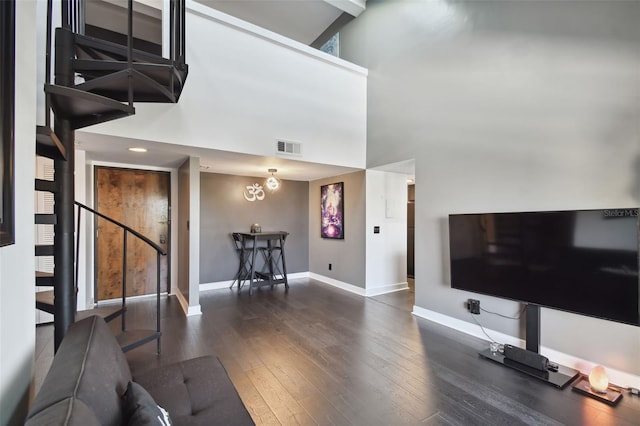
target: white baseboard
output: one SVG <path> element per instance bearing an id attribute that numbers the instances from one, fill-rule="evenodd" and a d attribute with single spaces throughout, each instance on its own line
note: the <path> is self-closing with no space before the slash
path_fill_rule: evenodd
<path id="1" fill-rule="evenodd" d="M 199 284 L 199 290 L 200 292 L 212 290 L 217 290 L 222 289 L 229 288 L 234 281 L 232 280 L 227 280 L 225 281 L 211 282 L 207 283 L 203 283 Z M 304 278 L 309 278 L 309 272 L 303 272 L 297 273 L 287 274 L 287 280 L 294 280 Z M 290 286 L 293 283 L 289 282 Z"/>
<path id="2" fill-rule="evenodd" d="M 362 296 L 366 296 L 365 289 L 360 287 L 355 286 L 335 279 L 310 272 L 309 275 L 310 278 L 323 282 L 330 285 Z"/>
<path id="3" fill-rule="evenodd" d="M 176 289 L 175 294 L 184 312 L 187 317 L 192 316 L 201 315 L 202 313 L 200 304 L 192 306 L 190 306 L 179 289 Z"/>
<path id="4" fill-rule="evenodd" d="M 404 282 L 370 289 L 364 289 L 360 287 L 328 277 L 314 273 L 308 272 L 301 272 L 299 273 L 287 274 L 287 277 L 291 285 L 293 280 L 306 278 L 311 278 L 350 292 L 363 296 L 368 297 L 380 295 L 408 289 L 408 283 Z M 199 292 L 229 288 L 233 280 L 229 280 L 227 281 L 222 281 L 205 283 L 201 283 L 199 286 Z"/>
<path id="5" fill-rule="evenodd" d="M 320 281 L 335 287 L 366 297 L 370 297 L 404 290 L 408 289 L 408 283 L 404 282 L 395 284 L 368 289 L 363 288 L 325 276 L 310 272 L 308 277 Z"/>
<path id="6" fill-rule="evenodd" d="M 298 279 L 309 278 L 309 272 L 299 272 L 301 273 L 297 273 L 287 274 L 287 279 L 290 280 L 294 280 Z"/>
<path id="7" fill-rule="evenodd" d="M 372 288 L 367 288 L 365 292 L 367 297 L 369 297 L 401 291 L 409 289 L 407 282 L 402 282 L 400 283 Z"/>
<path id="8" fill-rule="evenodd" d="M 478 325 L 461 320 L 414 305 L 412 313 L 417 316 L 484 340 L 488 340 Z M 584 374 L 588 374 L 592 368 L 599 364 L 594 362 L 586 360 L 542 346 L 540 346 L 540 353 L 548 358 L 552 361 L 564 366 L 578 370 Z M 614 369 L 610 367 L 604 366 L 607 372 L 610 382 L 619 386 L 627 387 L 629 386 L 640 387 L 640 376 Z M 501 343 L 520 347 L 524 348 L 526 344 L 524 340 L 484 327 L 488 334 Z"/>
<path id="9" fill-rule="evenodd" d="M 232 284 L 233 280 L 230 280 L 226 281 L 221 281 L 217 282 L 203 283 L 199 284 L 199 291 L 201 292 L 205 291 L 222 289 L 226 288 L 230 288 L 231 284 Z"/>

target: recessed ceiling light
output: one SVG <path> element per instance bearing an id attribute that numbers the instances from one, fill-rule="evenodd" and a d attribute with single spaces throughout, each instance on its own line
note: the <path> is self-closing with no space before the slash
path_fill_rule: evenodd
<path id="1" fill-rule="evenodd" d="M 147 150 L 146 148 L 138 147 L 132 147 L 128 148 L 129 151 L 141 153 L 147 152 Z"/>

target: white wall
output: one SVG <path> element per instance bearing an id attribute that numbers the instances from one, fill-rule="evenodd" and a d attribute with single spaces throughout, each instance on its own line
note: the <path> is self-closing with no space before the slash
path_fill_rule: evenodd
<path id="1" fill-rule="evenodd" d="M 415 306 L 473 324 L 463 305 L 467 297 L 479 298 L 484 308 L 514 316 L 521 307 L 516 303 L 450 289 L 447 217 L 450 213 L 628 207 L 640 205 L 640 3 L 599 1 L 553 2 L 456 1 L 438 0 L 426 2 L 368 0 L 366 11 L 341 31 L 341 52 L 347 59 L 369 68 L 367 168 L 415 158 L 416 189 Z M 543 346 L 635 375 L 636 386 L 640 385 L 640 328 L 543 308 L 541 336 Z M 482 313 L 479 319 L 485 327 L 521 338 L 521 323 Z"/>
<path id="2" fill-rule="evenodd" d="M 136 104 L 136 116 L 90 127 L 86 131 L 132 138 L 275 157 L 277 138 L 303 143 L 303 154 L 299 160 L 364 168 L 366 137 L 366 70 L 237 20 L 190 1 L 187 16 L 187 61 L 190 71 L 183 94 L 178 104 Z"/>
<path id="3" fill-rule="evenodd" d="M 371 295 L 401 289 L 407 287 L 407 184 L 405 175 L 380 171 L 366 170 L 366 294 Z M 374 226 L 380 226 L 380 234 L 374 233 Z"/>
<path id="4" fill-rule="evenodd" d="M 15 244 L 0 248 L 0 424 L 21 424 L 26 413 L 33 363 L 35 344 L 35 315 L 34 206 L 36 89 L 36 35 L 34 31 L 36 15 L 35 1 L 16 1 L 16 49 L 15 162 L 16 166 L 15 181 Z"/>

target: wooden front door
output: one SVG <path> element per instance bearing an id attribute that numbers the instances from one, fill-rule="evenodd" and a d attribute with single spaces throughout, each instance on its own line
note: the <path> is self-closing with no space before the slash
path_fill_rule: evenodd
<path id="1" fill-rule="evenodd" d="M 169 204 L 170 194 L 170 173 L 105 167 L 95 167 L 96 210 L 134 229 L 159 245 L 168 253 L 170 238 Z M 96 238 L 96 260 L 95 265 L 96 293 L 96 301 L 122 297 L 123 263 L 123 229 L 101 218 L 95 220 Z M 129 232 L 127 239 L 127 269 L 126 276 L 127 296 L 155 294 L 157 282 L 157 264 L 156 251 Z M 168 291 L 168 256 L 161 256 L 161 292 Z"/>

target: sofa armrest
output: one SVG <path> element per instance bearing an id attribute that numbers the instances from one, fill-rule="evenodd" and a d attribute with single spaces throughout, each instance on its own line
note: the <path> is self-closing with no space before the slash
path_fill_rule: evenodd
<path id="1" fill-rule="evenodd" d="M 123 422 L 123 401 L 122 396 L 131 377 L 130 369 L 125 356 L 112 332 L 102 318 L 91 316 L 71 325 L 55 355 L 51 366 L 40 389 L 33 402 L 28 415 L 28 420 L 53 405 L 68 398 L 82 402 L 87 408 L 93 412 L 100 424 L 107 426 L 120 426 Z"/>
<path id="2" fill-rule="evenodd" d="M 100 426 L 101 424 L 91 409 L 80 400 L 70 397 L 51 405 L 27 420 L 24 426 L 51 426 L 55 425 L 76 426 Z"/>
<path id="3" fill-rule="evenodd" d="M 142 385 L 153 397 L 156 403 L 168 411 L 174 424 L 179 425 L 255 425 L 245 407 L 228 375 L 218 359 L 212 356 L 205 356 L 185 361 L 163 366 L 134 377 L 134 381 Z"/>

